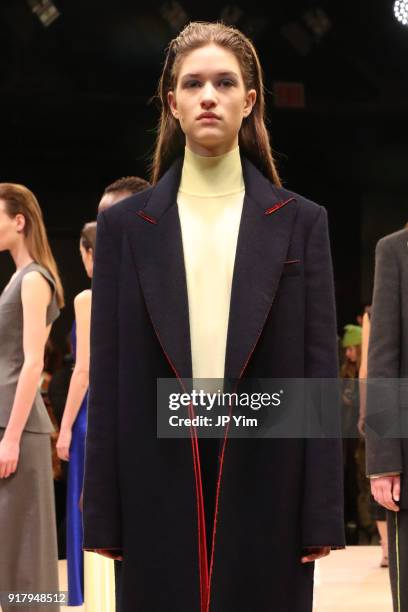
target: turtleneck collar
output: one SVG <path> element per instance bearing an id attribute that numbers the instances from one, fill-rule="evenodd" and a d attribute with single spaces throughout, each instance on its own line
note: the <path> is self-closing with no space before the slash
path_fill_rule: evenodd
<path id="1" fill-rule="evenodd" d="M 207 157 L 195 154 L 186 147 L 179 191 L 185 194 L 203 197 L 216 197 L 229 195 L 241 192 L 245 189 L 243 177 L 239 147 L 225 154 L 213 157 Z"/>

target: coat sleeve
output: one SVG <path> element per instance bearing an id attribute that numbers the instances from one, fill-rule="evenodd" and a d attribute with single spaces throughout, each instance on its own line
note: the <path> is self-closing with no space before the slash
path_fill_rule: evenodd
<path id="1" fill-rule="evenodd" d="M 402 336 L 401 325 L 400 280 L 398 262 L 392 242 L 388 236 L 377 243 L 371 327 L 368 356 L 368 374 L 366 432 L 366 458 L 368 475 L 402 472 L 403 466 L 401 441 L 398 437 L 400 417 L 399 402 L 400 348 Z"/>
<path id="2" fill-rule="evenodd" d="M 96 248 L 92 286 L 91 345 L 90 372 L 90 380 L 84 485 L 83 511 L 84 533 L 84 549 L 121 549 L 121 517 L 117 465 L 117 420 L 118 398 L 118 296 L 119 254 L 103 211 L 98 217 Z"/>
<path id="3" fill-rule="evenodd" d="M 334 381 L 338 378 L 337 329 L 332 266 L 326 210 L 321 206 L 308 236 L 305 249 L 305 378 L 328 378 Z M 302 542 L 304 547 L 317 546 L 344 547 L 343 486 L 342 440 L 339 435 L 337 438 L 305 439 L 304 489 L 302 515 Z M 339 405 L 335 391 L 332 402 L 325 402 L 320 409 L 324 411 L 335 411 L 337 414 L 327 415 L 330 422 L 336 422 L 339 415 Z"/>

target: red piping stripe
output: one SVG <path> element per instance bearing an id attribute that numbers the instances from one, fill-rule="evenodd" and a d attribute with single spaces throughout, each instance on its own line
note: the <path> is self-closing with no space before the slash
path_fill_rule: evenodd
<path id="1" fill-rule="evenodd" d="M 284 206 L 293 201 L 296 201 L 296 198 L 293 197 L 285 201 L 276 203 L 275 205 L 270 208 L 266 209 L 264 213 L 265 215 L 269 215 L 275 212 Z"/>
<path id="2" fill-rule="evenodd" d="M 195 477 L 197 508 L 198 532 L 199 573 L 200 581 L 200 608 L 201 612 L 205 612 L 208 593 L 208 576 L 207 561 L 205 541 L 205 531 L 203 532 L 203 525 L 205 530 L 205 522 L 203 523 L 203 518 L 204 510 L 203 506 L 202 485 L 200 488 L 201 480 L 201 474 L 199 466 L 199 460 L 198 449 L 196 452 L 196 440 L 191 436 L 194 472 Z M 193 427 L 190 427 L 190 431 L 192 431 Z M 203 582 L 205 587 L 203 589 Z"/>
<path id="3" fill-rule="evenodd" d="M 153 217 L 147 214 L 142 210 L 137 211 L 137 213 L 140 217 L 149 222 L 152 224 L 156 224 L 158 223 L 156 219 Z"/>
<path id="4" fill-rule="evenodd" d="M 228 422 L 224 437 L 223 446 L 220 458 L 220 464 L 217 482 L 216 496 L 213 528 L 212 541 L 211 554 L 210 569 L 208 587 L 208 595 L 206 612 L 210 612 L 211 582 L 213 573 L 214 557 L 218 510 L 219 498 L 219 491 L 220 493 L 222 475 L 225 451 L 228 438 L 227 439 L 230 424 Z M 260 338 L 272 305 L 272 303 L 266 314 L 263 324 L 256 340 L 239 374 L 238 379 L 234 388 L 234 392 L 235 392 L 252 355 L 254 352 Z M 230 416 L 232 411 L 232 406 L 228 415 Z"/>
<path id="5" fill-rule="evenodd" d="M 192 445 L 193 463 L 196 488 L 198 531 L 199 572 L 200 582 L 200 612 L 205 612 L 207 609 L 207 604 L 209 600 L 209 588 L 208 565 L 206 541 L 205 516 L 202 486 L 201 471 L 198 444 L 196 431 L 194 427 L 190 427 Z M 164 354 L 181 386 L 185 392 L 185 388 L 183 382 L 176 369 L 172 361 L 164 348 L 164 346 L 149 314 L 152 325 Z M 189 409 L 194 414 L 191 403 Z"/>
<path id="6" fill-rule="evenodd" d="M 205 514 L 202 484 L 200 460 L 197 434 L 195 427 L 190 427 L 192 445 L 193 463 L 196 488 L 198 531 L 198 543 L 200 586 L 200 612 L 209 612 L 210 608 L 211 583 L 213 570 L 219 499 L 225 452 L 228 439 L 229 422 L 224 435 L 223 445 L 220 457 L 220 461 L 217 481 L 211 551 L 210 568 L 208 568 L 206 537 Z M 234 391 L 237 389 L 240 380 L 258 343 L 267 318 L 271 309 L 269 309 L 265 317 L 263 324 L 256 340 L 239 375 Z M 183 382 L 169 356 L 165 350 L 162 342 L 149 314 L 149 316 L 153 327 L 164 354 L 183 389 L 185 391 Z M 193 418 L 195 414 L 192 404 L 189 404 L 189 411 Z M 232 406 L 228 415 L 230 416 L 232 412 Z M 289 200 L 281 205 L 288 204 Z"/>
<path id="7" fill-rule="evenodd" d="M 189 431 L 192 431 L 193 459 L 195 459 L 195 469 L 197 500 L 197 505 L 199 537 L 199 555 L 200 577 L 201 607 L 201 611 L 204 612 L 206 609 L 208 598 L 208 585 L 209 581 L 206 536 L 204 500 L 202 486 L 200 459 L 196 428 L 192 426 Z M 189 409 L 191 418 L 194 418 L 195 414 L 191 403 Z M 205 588 L 201 587 L 204 583 Z"/>
<path id="8" fill-rule="evenodd" d="M 213 531 L 212 535 L 211 554 L 208 588 L 208 596 L 207 603 L 206 612 L 209 612 L 210 608 L 211 584 L 212 576 L 213 572 L 214 558 L 215 543 L 217 526 L 217 520 L 219 500 L 219 494 L 221 485 L 221 481 L 223 469 L 224 457 L 229 427 L 229 422 L 226 427 L 220 459 L 219 471 L 218 476 L 216 490 L 216 495 L 214 515 Z M 230 416 L 232 411 L 232 407 L 228 415 Z"/>

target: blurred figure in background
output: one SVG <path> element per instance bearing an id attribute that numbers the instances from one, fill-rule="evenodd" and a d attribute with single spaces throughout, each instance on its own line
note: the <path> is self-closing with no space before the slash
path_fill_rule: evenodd
<path id="1" fill-rule="evenodd" d="M 84 577 L 84 558 L 82 548 L 83 536 L 81 502 L 84 468 L 85 439 L 86 435 L 88 390 L 89 382 L 91 290 L 87 289 L 77 295 L 74 301 L 75 319 L 73 326 L 71 340 L 75 364 L 71 379 L 57 444 L 57 451 L 60 458 L 69 462 L 67 496 L 67 557 L 68 579 L 68 606 L 79 606 L 85 601 L 87 611 L 93 608 L 93 601 L 99 602 L 94 608 L 96 612 L 114 611 L 114 583 L 113 564 L 109 559 L 97 557 L 98 567 L 97 572 L 93 567 L 91 572 L 85 568 L 85 581 Z M 92 278 L 96 235 L 96 222 L 86 223 L 81 232 L 79 248 L 84 267 L 89 278 Z M 102 590 L 99 584 L 95 584 L 95 578 L 103 584 Z"/>
<path id="2" fill-rule="evenodd" d="M 9 251 L 15 263 L 16 270 L 0 297 L 0 522 L 1 544 L 0 567 L 0 592 L 42 592 L 47 593 L 58 592 L 58 554 L 50 436 L 54 429 L 40 394 L 39 385 L 44 365 L 45 346 L 52 326 L 64 304 L 64 295 L 57 267 L 49 245 L 40 207 L 33 193 L 21 185 L 0 183 L 0 251 Z M 43 605 L 25 606 L 26 612 L 58 612 L 60 606 L 56 602 Z M 15 609 L 2 600 L 3 612 Z"/>
<path id="3" fill-rule="evenodd" d="M 134 194 L 144 190 L 150 187 L 150 183 L 142 178 L 134 176 L 127 176 L 118 179 L 106 187 L 98 206 L 98 213 L 108 208 L 122 200 Z M 115 575 L 116 594 L 118 594 L 120 590 L 121 561 L 115 559 L 114 563 Z"/>
<path id="4" fill-rule="evenodd" d="M 407 412 L 406 408 L 405 381 L 408 377 L 408 265 L 407 252 L 408 230 L 403 229 L 381 239 L 377 244 L 370 338 L 368 356 L 368 379 L 370 384 L 367 391 L 366 437 L 367 451 L 367 474 L 371 480 L 371 490 L 376 501 L 386 508 L 389 550 L 389 564 L 394 608 L 396 612 L 408 612 L 408 489 L 406 483 L 408 464 Z"/>
<path id="5" fill-rule="evenodd" d="M 366 402 L 367 386 L 366 388 L 367 372 L 368 350 L 370 330 L 371 307 L 367 306 L 362 321 L 362 338 L 361 361 L 359 374 L 360 404 L 359 424 L 358 427 L 360 433 L 364 438 L 365 434 L 364 430 L 365 426 Z M 386 519 L 386 512 L 384 508 L 372 499 L 371 510 L 373 520 L 375 520 L 379 535 L 379 539 L 382 549 L 382 557 L 380 563 L 380 567 L 388 567 L 388 539 Z M 365 472 L 365 452 L 364 454 L 364 474 Z"/>
<path id="6" fill-rule="evenodd" d="M 119 201 L 124 199 L 136 193 L 144 190 L 150 186 L 149 182 L 139 177 L 133 176 L 129 176 L 118 179 L 107 187 L 106 188 L 100 201 L 98 208 L 98 213 L 108 208 Z"/>
<path id="7" fill-rule="evenodd" d="M 358 492 L 357 475 L 356 454 L 358 442 L 359 393 L 358 384 L 358 376 L 361 358 L 361 327 L 349 324 L 345 326 L 342 341 L 343 356 L 341 368 L 341 376 L 343 380 L 342 391 L 342 415 L 343 429 L 344 469 L 345 507 L 346 535 L 348 544 L 358 544 L 359 515 L 358 508 Z"/>

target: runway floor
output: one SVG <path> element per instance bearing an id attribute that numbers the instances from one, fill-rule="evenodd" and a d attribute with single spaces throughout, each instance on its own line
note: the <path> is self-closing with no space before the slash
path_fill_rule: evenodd
<path id="1" fill-rule="evenodd" d="M 381 553 L 380 547 L 374 546 L 354 546 L 342 551 L 335 551 L 328 557 L 320 561 L 316 576 L 315 595 L 315 612 L 392 612 L 392 606 L 389 583 L 388 570 L 379 568 Z M 60 590 L 66 590 L 66 561 L 60 561 Z M 61 611 L 68 611 L 74 609 L 63 606 Z M 79 611 L 84 610 L 84 606 L 74 608 Z"/>

